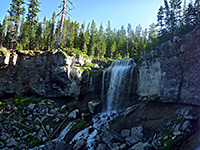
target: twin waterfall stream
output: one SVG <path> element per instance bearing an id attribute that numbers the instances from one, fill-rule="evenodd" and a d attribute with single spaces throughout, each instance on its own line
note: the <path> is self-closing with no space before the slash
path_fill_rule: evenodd
<path id="1" fill-rule="evenodd" d="M 95 141 L 95 138 L 98 134 L 98 132 L 103 130 L 109 128 L 109 123 L 113 118 L 117 116 L 117 112 L 118 112 L 124 108 L 125 108 L 124 102 L 129 99 L 131 89 L 131 85 L 133 74 L 134 69 L 136 65 L 133 59 L 123 59 L 121 60 L 117 60 L 113 62 L 112 63 L 108 68 L 104 69 L 103 73 L 102 82 L 102 91 L 101 98 L 103 105 L 102 113 L 100 113 L 94 116 L 92 120 L 94 124 L 81 131 L 77 133 L 70 143 L 71 144 L 79 140 L 83 140 L 86 141 L 86 148 L 89 150 L 94 150 L 93 146 Z M 53 140 L 53 142 L 56 142 L 64 139 L 64 138 L 72 127 L 73 127 L 74 123 L 69 123 L 69 124 L 61 133 L 57 139 Z M 36 150 L 43 147 L 39 146 L 41 147 L 34 148 L 33 150 Z"/>

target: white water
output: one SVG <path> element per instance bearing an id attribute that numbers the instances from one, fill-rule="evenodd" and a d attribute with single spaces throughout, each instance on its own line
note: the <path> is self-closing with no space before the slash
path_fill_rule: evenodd
<path id="1" fill-rule="evenodd" d="M 117 116 L 117 112 L 120 107 L 120 100 L 121 102 L 124 98 L 129 98 L 130 92 L 130 85 L 132 80 L 132 76 L 134 68 L 136 65 L 133 59 L 124 59 L 122 60 L 117 60 L 112 63 L 111 66 L 104 70 L 102 80 L 102 102 L 106 102 L 106 107 L 103 112 L 93 117 L 92 122 L 93 120 L 93 125 L 77 133 L 73 139 L 71 140 L 70 144 L 74 143 L 79 140 L 86 140 L 86 148 L 89 150 L 94 150 L 95 137 L 97 136 L 99 131 L 103 129 L 109 128 L 109 121 L 110 121 Z M 108 85 L 107 91 L 105 90 L 106 88 L 106 81 Z M 122 91 L 122 87 L 127 90 L 126 91 L 126 92 Z M 104 99 L 105 96 L 105 101 Z"/>
<path id="2" fill-rule="evenodd" d="M 110 67 L 103 71 L 102 88 L 102 99 L 103 103 L 104 101 L 106 102 L 106 106 L 105 111 L 109 112 L 114 110 L 117 111 L 120 109 L 120 105 L 122 104 L 124 99 L 129 99 L 130 94 L 130 90 L 132 79 L 132 77 L 133 71 L 136 65 L 133 59 L 125 59 L 121 60 L 117 60 L 112 63 Z M 107 80 L 105 82 L 105 80 L 107 76 L 109 87 L 106 94 L 105 90 L 105 83 Z M 104 94 L 105 94 L 107 95 L 105 97 Z M 126 89 L 126 91 L 123 90 Z"/>
<path id="3" fill-rule="evenodd" d="M 72 127 L 74 126 L 76 122 L 70 122 L 60 134 L 61 135 L 57 136 L 59 137 L 51 141 L 54 143 L 58 142 L 63 140 Z M 36 147 L 35 147 L 29 150 L 39 150 L 45 147 L 45 145 L 41 145 Z"/>

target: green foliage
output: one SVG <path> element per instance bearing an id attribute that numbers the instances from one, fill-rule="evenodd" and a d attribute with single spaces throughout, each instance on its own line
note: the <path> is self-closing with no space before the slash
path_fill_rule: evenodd
<path id="1" fill-rule="evenodd" d="M 5 55 L 8 51 L 9 50 L 1 49 L 0 50 L 0 56 L 1 56 Z"/>
<path id="2" fill-rule="evenodd" d="M 84 120 L 82 120 L 78 122 L 72 127 L 73 128 L 70 130 L 78 129 L 76 128 L 80 129 L 85 127 L 86 125 Z"/>
<path id="3" fill-rule="evenodd" d="M 169 150 L 173 149 L 173 145 L 178 142 L 178 141 L 182 139 L 182 136 L 178 136 L 174 139 L 169 138 L 167 139 L 162 139 L 161 142 L 162 143 L 164 144 L 164 142 L 166 146 L 163 146 L 158 149 L 161 150 Z"/>
<path id="4" fill-rule="evenodd" d="M 17 43 L 16 51 L 17 50 L 23 50 L 23 46 L 21 44 Z"/>

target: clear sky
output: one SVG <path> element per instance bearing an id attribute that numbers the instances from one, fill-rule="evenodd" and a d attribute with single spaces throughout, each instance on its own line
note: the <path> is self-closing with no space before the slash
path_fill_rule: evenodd
<path id="1" fill-rule="evenodd" d="M 86 24 L 94 19 L 97 24 L 97 28 L 99 26 L 102 21 L 104 28 L 106 28 L 108 20 L 110 20 L 112 28 L 120 29 L 122 25 L 126 28 L 127 28 L 128 23 L 130 23 L 134 29 L 140 23 L 144 30 L 144 28 L 149 28 L 149 25 L 153 23 L 153 22 L 156 23 L 156 18 L 159 7 L 163 4 L 163 0 L 72 0 L 74 4 L 75 8 L 75 9 L 70 12 L 72 21 L 77 21 L 83 24 L 84 20 Z M 58 6 L 61 2 L 63 0 L 40 0 L 41 4 L 41 12 L 38 14 L 41 21 L 45 15 L 47 18 L 51 18 L 53 10 L 54 11 L 59 12 Z M 0 0 L 0 21 L 2 21 L 10 6 L 8 5 L 10 4 L 12 0 Z"/>

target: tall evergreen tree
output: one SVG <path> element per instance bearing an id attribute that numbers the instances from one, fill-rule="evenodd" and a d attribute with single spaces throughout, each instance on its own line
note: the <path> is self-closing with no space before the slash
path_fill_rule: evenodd
<path id="1" fill-rule="evenodd" d="M 0 49 L 2 47 L 3 43 L 3 31 L 2 28 L 3 30 L 3 26 L 0 21 Z"/>
<path id="2" fill-rule="evenodd" d="M 106 30 L 106 57 L 110 57 L 110 49 L 112 44 L 111 39 L 112 34 L 111 23 L 109 19 Z"/>
<path id="3" fill-rule="evenodd" d="M 37 15 L 40 11 L 39 6 L 40 8 L 40 2 L 37 0 L 29 0 L 28 7 L 27 21 L 29 25 L 30 30 L 29 35 L 29 49 L 33 49 L 33 44 L 34 42 L 33 43 L 34 30 L 36 26 L 37 22 Z"/>
<path id="4" fill-rule="evenodd" d="M 16 49 L 17 45 L 17 40 L 18 32 L 19 24 L 20 16 L 25 12 L 25 8 L 23 7 L 24 1 L 25 0 L 12 0 L 12 3 L 10 5 L 10 10 L 8 10 L 9 13 L 11 17 L 11 21 L 14 23 L 14 28 L 12 40 L 13 45 L 13 49 Z"/>
<path id="5" fill-rule="evenodd" d="M 159 23 L 156 25 L 160 27 L 159 32 L 160 36 L 162 34 L 164 25 L 164 10 L 163 6 L 160 6 L 157 16 L 157 22 Z"/>
<path id="6" fill-rule="evenodd" d="M 96 40 L 97 30 L 96 25 L 94 20 L 92 20 L 90 31 L 90 40 L 88 50 L 88 55 L 90 56 L 94 56 L 94 54 L 96 46 L 96 42 L 97 38 Z"/>
<path id="7" fill-rule="evenodd" d="M 85 51 L 85 45 L 87 47 L 86 43 L 85 32 L 85 23 L 84 23 L 81 25 L 79 37 L 80 45 L 80 49 L 82 52 L 86 52 L 88 50 L 86 49 Z"/>
<path id="8" fill-rule="evenodd" d="M 56 15 L 55 10 L 52 15 L 51 23 L 50 36 L 50 49 L 52 50 L 55 46 L 55 39 L 56 41 L 55 36 L 55 23 Z"/>
<path id="9" fill-rule="evenodd" d="M 97 35 L 97 45 L 96 49 L 95 54 L 96 57 L 100 58 L 104 57 L 104 55 L 106 51 L 106 46 L 105 37 L 103 29 L 103 25 L 101 23 L 99 31 Z"/>

